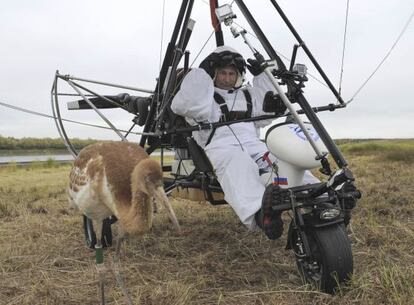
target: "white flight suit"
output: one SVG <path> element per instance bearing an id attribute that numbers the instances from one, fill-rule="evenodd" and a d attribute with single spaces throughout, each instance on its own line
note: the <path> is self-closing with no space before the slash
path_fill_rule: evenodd
<path id="1" fill-rule="evenodd" d="M 193 131 L 193 136 L 196 141 L 205 151 L 215 170 L 216 175 L 225 195 L 224 199 L 229 203 L 243 223 L 252 230 L 256 227 L 254 215 L 261 207 L 262 196 L 265 190 L 265 182 L 259 177 L 259 168 L 267 168 L 268 164 L 262 160 L 263 154 L 268 151 L 266 144 L 259 139 L 259 128 L 270 124 L 272 120 L 237 123 L 217 128 L 209 144 L 205 145 L 212 130 Z M 213 97 L 215 92 L 221 95 L 226 103 L 229 111 L 247 111 L 247 103 L 242 89 L 228 91 L 215 87 L 212 79 L 203 69 L 194 68 L 185 77 L 178 92 L 172 101 L 171 108 L 174 113 L 185 117 L 192 126 L 196 123 L 211 123 L 218 122 L 221 116 L 220 107 Z M 252 101 L 252 117 L 268 114 L 262 111 L 263 101 L 266 90 L 262 88 L 249 86 L 243 89 L 249 91 Z M 255 82 L 267 87 L 264 73 L 255 77 Z M 275 156 L 269 155 L 275 160 Z"/>

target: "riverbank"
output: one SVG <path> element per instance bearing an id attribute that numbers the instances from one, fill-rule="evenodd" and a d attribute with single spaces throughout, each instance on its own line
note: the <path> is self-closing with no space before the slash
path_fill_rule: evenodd
<path id="1" fill-rule="evenodd" d="M 58 138 L 32 138 L 30 137 L 18 139 L 13 137 L 5 137 L 0 135 L 0 152 L 4 150 L 66 150 L 66 147 L 62 139 Z M 74 138 L 70 140 L 73 146 L 80 149 L 90 144 L 94 143 L 99 142 L 99 140 L 93 139 L 82 139 Z"/>
<path id="2" fill-rule="evenodd" d="M 11 156 L 18 156 L 37 155 L 63 155 L 68 154 L 68 150 L 64 149 L 0 149 L 0 157 Z"/>
<path id="3" fill-rule="evenodd" d="M 35 162 L 69 162 L 73 161 L 74 157 L 66 150 L 58 149 L 29 149 L 25 150 L 21 149 L 16 149 L 14 150 L 0 150 L 0 165 L 11 164 L 15 164 L 22 165 Z"/>

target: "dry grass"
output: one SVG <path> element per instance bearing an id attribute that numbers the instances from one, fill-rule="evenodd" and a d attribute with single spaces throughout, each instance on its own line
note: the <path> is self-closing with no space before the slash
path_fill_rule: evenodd
<path id="1" fill-rule="evenodd" d="M 172 230 L 163 210 L 157 215 L 153 231 L 142 240 L 129 240 L 125 246 L 125 256 L 122 260 L 128 288 L 137 304 L 379 304 L 412 304 L 414 299 L 414 183 L 414 163 L 405 161 L 384 161 L 382 154 L 377 152 L 348 152 L 347 156 L 364 196 L 355 212 L 351 229 L 355 266 L 355 275 L 349 286 L 343 287 L 337 296 L 326 295 L 302 285 L 291 253 L 284 250 L 285 234 L 279 241 L 268 241 L 260 232 L 248 233 L 228 206 L 213 207 L 205 203 L 174 199 L 173 204 L 183 229 L 182 235 Z M 94 252 L 85 247 L 81 218 L 76 212 L 68 209 L 65 191 L 70 166 L 59 166 L 54 168 L 0 168 L 0 304 L 98 304 L 96 272 L 94 266 Z M 121 291 L 117 286 L 112 274 L 108 272 L 106 293 L 108 304 L 125 304 Z M 107 265 L 114 249 L 104 251 Z"/>

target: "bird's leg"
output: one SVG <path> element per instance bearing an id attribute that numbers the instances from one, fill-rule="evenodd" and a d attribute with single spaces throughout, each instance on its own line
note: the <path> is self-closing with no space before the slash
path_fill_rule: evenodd
<path id="1" fill-rule="evenodd" d="M 120 272 L 120 254 L 122 242 L 126 239 L 127 235 L 127 233 L 120 227 L 122 226 L 118 226 L 118 234 L 116 242 L 116 248 L 115 253 L 113 259 L 113 270 L 116 280 L 122 291 L 127 300 L 128 305 L 133 305 L 132 299 L 126 287 L 122 276 Z"/>
<path id="2" fill-rule="evenodd" d="M 93 220 L 93 225 L 95 229 L 96 240 L 95 249 L 96 267 L 99 278 L 99 292 L 101 300 L 101 305 L 105 305 L 104 282 L 105 284 L 105 268 L 103 260 L 103 248 L 101 240 L 102 235 L 102 231 L 103 221 L 97 221 Z"/>
<path id="3" fill-rule="evenodd" d="M 120 258 L 121 247 L 123 242 L 127 237 L 127 233 L 120 227 L 122 226 L 118 226 L 118 233 L 116 241 L 116 250 L 114 256 L 114 260 L 115 262 L 119 262 Z"/>

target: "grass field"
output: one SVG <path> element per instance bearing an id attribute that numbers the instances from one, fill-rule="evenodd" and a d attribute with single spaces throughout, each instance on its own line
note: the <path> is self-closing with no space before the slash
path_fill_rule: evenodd
<path id="1" fill-rule="evenodd" d="M 153 229 L 143 240 L 129 239 L 124 248 L 125 256 L 122 260 L 126 283 L 136 304 L 313 304 L 414 304 L 414 140 L 345 143 L 341 145 L 363 195 L 355 211 L 349 231 L 354 253 L 354 278 L 334 296 L 326 295 L 303 285 L 298 275 L 292 253 L 284 250 L 287 235 L 276 241 L 269 241 L 259 232 L 249 232 L 241 225 L 229 206 L 214 207 L 207 203 L 176 199 L 172 201 L 183 231 L 180 235 L 171 228 L 163 210 L 156 215 Z M 14 166 L 0 168 L 0 304 L 98 304 L 97 276 L 94 264 L 94 252 L 85 247 L 81 216 L 68 208 L 65 190 L 70 166 L 50 163 L 46 166 L 38 165 L 22 168 Z M 108 271 L 106 291 L 108 304 L 126 304 L 112 274 Z M 108 264 L 114 249 L 104 251 Z"/>

